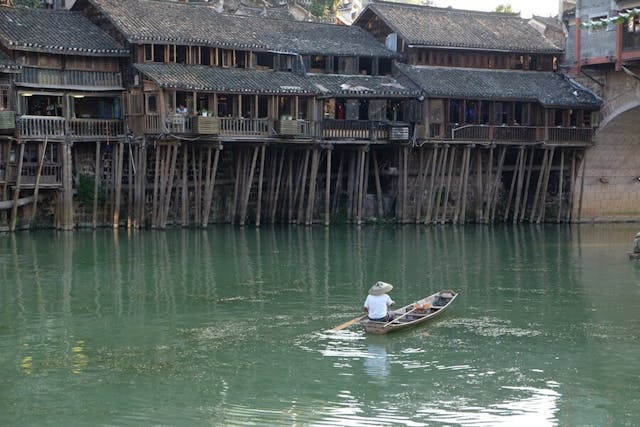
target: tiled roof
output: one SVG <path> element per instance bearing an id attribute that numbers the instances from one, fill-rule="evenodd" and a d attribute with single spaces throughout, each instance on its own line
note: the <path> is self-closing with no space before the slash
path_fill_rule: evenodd
<path id="1" fill-rule="evenodd" d="M 230 93 L 297 94 L 310 94 L 315 93 L 306 78 L 294 73 L 256 70 L 252 69 L 222 68 L 194 65 L 172 64 L 134 64 L 135 68 L 163 87 L 188 90 L 225 92 Z"/>
<path id="2" fill-rule="evenodd" d="M 211 4 L 161 2 L 152 0 L 85 0 L 102 12 L 125 37 L 131 43 L 143 43 L 148 42 L 199 45 L 261 51 L 272 51 L 302 54 L 321 54 L 341 56 L 354 55 L 367 56 L 392 57 L 396 55 L 359 27 L 349 27 L 330 24 L 266 18 L 253 16 L 230 15 L 225 13 L 217 13 Z"/>
<path id="3" fill-rule="evenodd" d="M 319 96 L 325 95 L 332 96 L 366 96 L 370 97 L 381 96 L 389 97 L 398 96 L 402 97 L 413 96 L 418 96 L 421 92 L 419 88 L 415 85 L 410 83 L 406 84 L 402 84 L 395 79 L 387 76 L 347 75 L 336 75 L 308 74 L 309 81 L 316 89 Z"/>
<path id="4" fill-rule="evenodd" d="M 421 92 L 417 86 L 410 84 L 403 85 L 393 78 L 384 76 L 365 76 L 331 75 L 309 74 L 305 76 L 293 73 L 251 69 L 223 68 L 194 65 L 149 63 L 147 64 L 134 64 L 135 68 L 162 87 L 175 89 L 232 93 L 293 94 L 327 96 L 335 96 L 356 97 L 365 95 L 370 97 L 417 96 Z"/>
<path id="5" fill-rule="evenodd" d="M 82 15 L 78 13 L 64 10 L 57 11 L 40 9 L 0 7 L 0 41 L 7 49 L 63 54 L 69 54 L 87 56 L 127 56 L 129 51 L 122 46 Z"/>
<path id="6" fill-rule="evenodd" d="M 588 90 L 562 74 L 551 72 L 545 72 L 510 70 L 489 70 L 461 68 L 413 66 L 398 63 L 398 68 L 402 74 L 415 83 L 430 97 L 496 100 L 537 102 L 546 107 L 581 108 L 596 109 L 600 107 L 602 103 L 601 99 Z"/>
<path id="7" fill-rule="evenodd" d="M 392 30 L 397 33 L 410 45 L 429 47 L 459 48 L 483 50 L 513 51 L 531 53 L 559 53 L 561 50 L 530 26 L 527 21 L 514 14 L 491 12 L 485 12 L 381 2 L 369 4 L 356 20 L 355 25 L 361 25 L 373 13 L 380 17 Z"/>

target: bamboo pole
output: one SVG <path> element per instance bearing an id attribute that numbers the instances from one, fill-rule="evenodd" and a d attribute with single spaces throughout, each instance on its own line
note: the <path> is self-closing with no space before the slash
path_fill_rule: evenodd
<path id="1" fill-rule="evenodd" d="M 266 145 L 262 143 L 260 157 L 261 158 L 260 163 L 259 181 L 258 186 L 257 196 L 256 219 L 256 226 L 259 227 L 261 222 L 262 195 L 263 182 L 264 176 L 264 170 L 266 150 Z"/>
<path id="2" fill-rule="evenodd" d="M 46 153 L 48 139 L 46 136 L 43 145 L 42 152 L 39 159 L 35 185 L 34 190 L 34 200 L 32 208 L 30 223 L 30 228 L 35 219 L 37 208 L 39 192 L 39 189 L 44 160 Z"/>

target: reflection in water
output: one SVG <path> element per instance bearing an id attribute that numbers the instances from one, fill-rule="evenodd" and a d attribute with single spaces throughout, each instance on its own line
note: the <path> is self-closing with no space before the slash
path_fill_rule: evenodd
<path id="1" fill-rule="evenodd" d="M 610 425 L 629 425 L 627 420 L 640 419 L 638 373 L 635 362 L 638 352 L 640 263 L 629 263 L 625 255 L 634 230 L 592 226 L 522 226 L 512 227 L 300 227 L 252 228 L 214 227 L 208 230 L 126 231 L 101 230 L 81 232 L 13 234 L 0 239 L 0 361 L 0 394 L 0 425 L 37 425 L 43 418 L 56 425 L 222 424 L 241 425 L 581 425 L 580 421 L 594 419 Z M 455 305 L 441 317 L 417 329 L 381 337 L 365 336 L 357 326 L 333 334 L 326 330 L 358 315 L 368 289 L 377 279 L 394 283 L 393 297 L 400 305 L 444 287 L 462 292 Z"/>
<path id="2" fill-rule="evenodd" d="M 389 361 L 387 357 L 387 352 L 384 346 L 377 344 L 369 344 L 367 350 L 367 355 L 364 361 L 364 369 L 367 374 L 377 380 L 383 382 L 389 374 Z"/>

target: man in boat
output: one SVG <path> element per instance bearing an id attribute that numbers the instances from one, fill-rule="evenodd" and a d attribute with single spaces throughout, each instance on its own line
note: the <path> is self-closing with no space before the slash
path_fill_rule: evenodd
<path id="1" fill-rule="evenodd" d="M 635 236 L 633 243 L 633 252 L 636 253 L 640 253 L 640 232 L 638 232 Z"/>
<path id="2" fill-rule="evenodd" d="M 388 293 L 394 288 L 391 284 L 379 281 L 372 286 L 364 303 L 363 309 L 367 313 L 369 320 L 374 321 L 387 322 L 393 320 L 393 314 L 388 312 L 388 307 L 396 303 L 389 297 Z"/>

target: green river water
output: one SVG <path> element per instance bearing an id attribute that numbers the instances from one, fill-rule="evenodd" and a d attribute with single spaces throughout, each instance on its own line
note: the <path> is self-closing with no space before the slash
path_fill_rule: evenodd
<path id="1" fill-rule="evenodd" d="M 631 426 L 640 424 L 640 261 L 630 261 L 626 254 L 637 230 L 633 224 L 565 226 L 405 226 L 238 228 L 223 226 L 206 230 L 37 232 L 0 235 L 0 425 L 5 426 L 311 426 Z M 441 289 L 451 288 L 461 293 L 444 315 L 418 328 L 384 336 L 367 336 L 356 326 L 336 333 L 327 330 L 360 314 L 368 288 L 379 279 L 394 284 L 393 298 L 400 306 Z"/>

